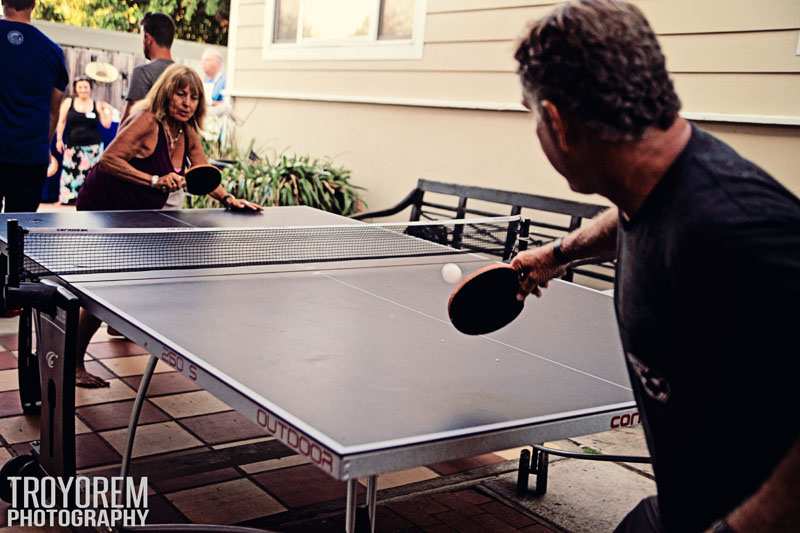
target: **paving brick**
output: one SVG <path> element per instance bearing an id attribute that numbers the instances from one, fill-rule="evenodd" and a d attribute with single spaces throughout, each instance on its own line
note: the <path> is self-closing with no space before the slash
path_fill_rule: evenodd
<path id="1" fill-rule="evenodd" d="M 441 525 L 443 522 L 434 516 L 435 513 L 447 512 L 448 508 L 427 497 L 423 502 L 419 497 L 413 499 L 387 503 L 386 505 L 400 516 L 418 526 L 426 527 L 430 526 Z"/>
<path id="2" fill-rule="evenodd" d="M 487 530 L 473 520 L 474 516 L 466 516 L 458 511 L 448 511 L 448 512 L 437 514 L 436 517 L 455 530 L 464 533 L 483 533 Z"/>
<path id="3" fill-rule="evenodd" d="M 190 475 L 150 482 L 161 493 L 168 493 L 220 482 L 239 478 L 243 476 L 235 468 L 224 468 Z"/>
<path id="4" fill-rule="evenodd" d="M 147 354 L 146 350 L 140 347 L 134 343 L 129 341 L 111 341 L 107 342 L 92 343 L 87 347 L 87 352 L 97 359 L 102 359 L 138 355 Z"/>
<path id="5" fill-rule="evenodd" d="M 462 515 L 467 516 L 479 514 L 483 512 L 478 505 L 489 501 L 489 499 L 476 493 L 476 497 L 469 493 L 475 491 L 458 491 L 460 492 L 435 494 L 431 497 L 438 502 L 451 509 L 456 510 Z"/>
<path id="6" fill-rule="evenodd" d="M 7 350 L 18 350 L 18 334 L 8 334 L 6 335 L 0 335 L 0 346 L 4 347 Z"/>
<path id="7" fill-rule="evenodd" d="M 78 469 L 86 468 L 119 462 L 121 457 L 112 447 L 95 433 L 89 433 L 76 436 L 76 465 Z"/>
<path id="8" fill-rule="evenodd" d="M 266 436 L 266 431 L 235 411 L 218 413 L 181 419 L 180 423 L 199 437 L 208 444 L 213 444 Z"/>
<path id="9" fill-rule="evenodd" d="M 285 508 L 248 479 L 237 479 L 230 481 L 186 490 L 166 495 L 171 503 L 194 523 L 223 524 L 233 524 L 273 514 L 284 512 Z"/>
<path id="10" fill-rule="evenodd" d="M 471 520 L 482 527 L 484 531 L 490 531 L 494 533 L 515 533 L 518 528 L 513 527 L 495 516 L 487 513 L 482 514 L 471 517 Z"/>
<path id="11" fill-rule="evenodd" d="M 164 496 L 158 495 L 148 496 L 148 507 L 149 513 L 146 520 L 146 524 L 162 524 L 187 523 L 188 521 L 185 516 L 172 505 Z"/>
<path id="12" fill-rule="evenodd" d="M 85 367 L 88 372 L 94 375 L 106 380 L 115 378 L 117 376 L 114 374 L 99 362 L 90 360 L 85 362 Z"/>
<path id="13" fill-rule="evenodd" d="M 398 512 L 422 512 L 426 514 L 434 514 L 450 510 L 451 509 L 428 497 L 423 498 L 414 498 L 386 503 L 386 505 Z"/>
<path id="14" fill-rule="evenodd" d="M 538 522 L 522 513 L 515 510 L 509 506 L 494 500 L 481 505 L 481 509 L 490 514 L 497 517 L 506 523 L 517 528 L 521 528 Z"/>
<path id="15" fill-rule="evenodd" d="M 296 508 L 333 500 L 346 498 L 346 483 L 335 480 L 318 468 L 311 465 L 302 465 L 275 471 L 270 471 L 252 476 L 252 478 L 285 505 L 291 508 Z M 358 493 L 363 495 L 365 491 L 362 486 L 357 485 Z"/>
<path id="16" fill-rule="evenodd" d="M 449 493 L 456 496 L 462 500 L 474 505 L 479 505 L 493 501 L 491 498 L 475 490 L 464 490 L 456 492 Z"/>
<path id="17" fill-rule="evenodd" d="M 127 428 L 134 400 L 100 404 L 82 407 L 77 409 L 77 413 L 82 420 L 95 431 L 103 431 L 122 428 Z M 139 425 L 147 424 L 169 420 L 168 416 L 148 401 L 145 401 L 139 420 Z"/>
<path id="18" fill-rule="evenodd" d="M 148 390 L 148 397 L 199 390 L 201 389 L 196 383 L 176 372 L 170 372 L 168 373 L 154 374 L 151 380 Z M 132 376 L 123 378 L 124 381 L 137 391 L 143 376 Z"/>
<path id="19" fill-rule="evenodd" d="M 4 392 L 0 392 L 0 417 L 4 417 L 18 415 L 22 415 L 22 409 L 19 397 L 19 391 L 6 391 Z"/>
<path id="20" fill-rule="evenodd" d="M 437 525 L 435 526 L 427 527 L 423 530 L 427 533 L 451 533 L 454 531 L 452 526 L 446 524 Z"/>
<path id="21" fill-rule="evenodd" d="M 428 467 L 441 475 L 448 475 L 471 470 L 484 466 L 505 462 L 507 459 L 492 453 L 478 456 L 433 464 Z"/>
<path id="22" fill-rule="evenodd" d="M 0 370 L 12 369 L 17 368 L 17 360 L 13 353 L 9 351 L 0 352 Z"/>
<path id="23" fill-rule="evenodd" d="M 408 520 L 394 512 L 390 509 L 382 505 L 378 505 L 376 512 L 376 529 L 381 532 L 398 531 L 407 531 L 410 529 L 414 528 L 414 524 Z"/>

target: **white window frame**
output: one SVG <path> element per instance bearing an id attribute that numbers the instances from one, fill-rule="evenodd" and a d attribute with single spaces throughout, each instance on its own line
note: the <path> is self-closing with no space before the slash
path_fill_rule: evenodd
<path id="1" fill-rule="evenodd" d="M 263 49 L 262 57 L 266 61 L 329 60 L 388 60 L 421 59 L 423 55 L 425 24 L 427 12 L 427 0 L 415 0 L 414 18 L 411 39 L 378 40 L 381 0 L 374 0 L 374 14 L 371 20 L 369 36 L 331 40 L 302 38 L 303 1 L 301 0 L 298 17 L 297 42 L 291 43 L 273 42 L 275 31 L 276 0 L 265 0 L 265 11 Z"/>

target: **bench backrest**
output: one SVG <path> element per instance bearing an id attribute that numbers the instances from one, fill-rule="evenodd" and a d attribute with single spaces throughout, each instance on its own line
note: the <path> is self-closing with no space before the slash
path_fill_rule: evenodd
<path id="1" fill-rule="evenodd" d="M 519 192 L 449 183 L 420 178 L 415 189 L 399 204 L 393 208 L 382 211 L 360 215 L 355 218 L 368 218 L 392 215 L 411 207 L 410 221 L 467 218 L 471 216 L 492 216 L 521 215 L 530 221 L 528 243 L 531 247 L 543 245 L 578 228 L 584 220 L 592 218 L 609 207 L 606 206 Z M 476 251 L 501 256 L 504 260 L 509 258 L 512 251 L 507 242 L 495 235 L 488 236 L 484 243 L 473 241 L 469 243 L 469 248 Z M 597 279 L 613 282 L 613 264 L 604 264 L 599 266 L 579 267 L 574 272 Z M 573 273 L 569 272 L 566 279 L 571 279 Z"/>

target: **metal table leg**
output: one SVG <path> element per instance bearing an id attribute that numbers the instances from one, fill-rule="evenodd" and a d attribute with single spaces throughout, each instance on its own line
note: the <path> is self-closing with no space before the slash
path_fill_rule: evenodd
<path id="1" fill-rule="evenodd" d="M 345 527 L 346 533 L 353 533 L 355 530 L 357 506 L 357 487 L 358 481 L 355 479 L 349 479 L 347 483 L 346 520 Z"/>
<path id="2" fill-rule="evenodd" d="M 376 512 L 377 490 L 377 476 L 371 476 L 368 478 L 367 495 L 367 505 L 370 528 L 370 533 L 374 533 L 376 524 Z"/>
<path id="3" fill-rule="evenodd" d="M 121 477 L 126 477 L 129 472 L 131 462 L 136 431 L 141 412 L 150 382 L 158 361 L 157 356 L 151 355 L 150 356 L 139 386 L 131 414 L 128 427 L 126 446 L 122 458 L 120 473 Z"/>

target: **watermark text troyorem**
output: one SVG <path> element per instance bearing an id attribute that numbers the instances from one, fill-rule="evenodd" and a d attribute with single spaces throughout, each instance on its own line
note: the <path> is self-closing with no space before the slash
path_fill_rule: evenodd
<path id="1" fill-rule="evenodd" d="M 147 477 L 139 479 L 116 477 L 111 478 L 78 476 L 69 478 L 8 476 L 11 489 L 11 506 L 7 512 L 7 526 L 30 527 L 125 527 L 144 525 L 148 512 L 148 500 Z"/>

